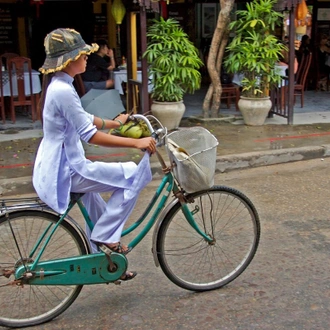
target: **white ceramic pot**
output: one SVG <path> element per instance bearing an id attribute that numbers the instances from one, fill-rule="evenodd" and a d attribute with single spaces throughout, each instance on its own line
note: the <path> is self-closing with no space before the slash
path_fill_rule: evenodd
<path id="1" fill-rule="evenodd" d="M 184 101 L 174 102 L 160 102 L 152 100 L 151 110 L 152 114 L 161 122 L 164 127 L 167 127 L 168 130 L 172 130 L 178 128 L 180 124 L 182 118 L 185 111 L 185 106 L 183 102 Z"/>
<path id="2" fill-rule="evenodd" d="M 259 98 L 250 98 L 241 96 L 238 105 L 240 111 L 241 111 L 245 124 L 251 126 L 260 126 L 264 124 L 272 105 L 272 103 L 269 97 Z"/>

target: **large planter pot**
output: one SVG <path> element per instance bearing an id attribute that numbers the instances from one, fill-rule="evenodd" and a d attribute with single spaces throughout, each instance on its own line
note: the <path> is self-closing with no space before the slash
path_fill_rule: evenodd
<path id="1" fill-rule="evenodd" d="M 251 126 L 260 126 L 264 124 L 272 105 L 272 103 L 269 97 L 259 98 L 250 98 L 241 96 L 238 105 L 240 111 L 241 111 L 245 124 Z"/>
<path id="2" fill-rule="evenodd" d="M 185 111 L 185 106 L 183 102 L 184 101 L 174 102 L 163 102 L 153 101 L 152 105 L 151 106 L 151 111 L 154 116 L 161 122 L 164 127 L 167 127 L 168 130 L 172 130 L 178 128 L 181 120 Z"/>

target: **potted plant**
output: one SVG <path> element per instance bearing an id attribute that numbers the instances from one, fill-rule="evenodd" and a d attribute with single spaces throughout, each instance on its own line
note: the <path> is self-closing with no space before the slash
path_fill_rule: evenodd
<path id="1" fill-rule="evenodd" d="M 153 89 L 151 95 L 152 101 L 151 110 L 153 114 L 160 120 L 162 124 L 170 130 L 178 127 L 184 113 L 185 109 L 183 102 L 183 97 L 185 93 L 191 93 L 200 88 L 201 75 L 198 70 L 203 64 L 198 54 L 198 50 L 189 39 L 187 34 L 182 29 L 178 21 L 171 19 L 166 20 L 161 17 L 158 19 L 153 19 L 147 33 L 148 42 L 146 51 L 143 56 L 147 58 L 149 74 L 152 78 Z"/>
<path id="2" fill-rule="evenodd" d="M 228 55 L 224 62 L 224 64 L 228 71 L 232 73 L 240 73 L 243 77 L 241 82 L 242 90 L 242 95 L 239 101 L 238 105 L 246 125 L 263 125 L 272 105 L 269 96 L 270 89 L 281 84 L 281 78 L 280 71 L 276 66 L 280 59 L 286 47 L 273 33 L 277 24 L 282 21 L 283 15 L 272 9 L 277 0 L 255 0 L 246 4 L 246 10 L 240 10 L 236 12 L 237 16 L 236 20 L 230 23 L 229 28 L 235 32 L 235 36 L 227 47 Z"/>

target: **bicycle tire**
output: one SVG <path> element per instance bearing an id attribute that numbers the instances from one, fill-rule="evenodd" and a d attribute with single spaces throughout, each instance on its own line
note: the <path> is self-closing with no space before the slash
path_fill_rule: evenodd
<path id="1" fill-rule="evenodd" d="M 242 193 L 235 189 L 223 186 L 215 186 L 211 189 L 194 193 L 186 197 L 193 202 L 187 204 L 190 211 L 195 213 L 194 218 L 200 229 L 214 238 L 214 242 L 210 244 L 189 224 L 181 210 L 181 205 L 179 200 L 166 214 L 158 232 L 156 245 L 159 264 L 167 277 L 175 284 L 185 289 L 195 291 L 206 291 L 220 288 L 237 278 L 248 266 L 256 253 L 260 238 L 260 221 L 256 209 L 250 200 Z"/>
<path id="2" fill-rule="evenodd" d="M 6 286 L 7 283 L 14 280 L 14 274 L 9 278 L 5 277 L 1 271 L 0 278 L 0 325 L 8 327 L 19 327 L 32 326 L 47 322 L 58 316 L 63 312 L 72 304 L 79 294 L 83 285 L 61 286 L 53 285 L 55 286 L 32 285 L 24 284 L 23 286 L 13 285 Z M 51 223 L 55 223 L 59 220 L 59 216 L 51 213 L 35 210 L 25 210 L 9 213 L 10 224 L 15 234 L 17 245 L 11 231 L 6 214 L 0 217 L 0 268 L 9 270 L 13 270 L 24 263 L 27 265 L 32 261 L 29 257 L 29 253 L 46 227 Z M 87 249 L 85 244 L 75 227 L 65 220 L 63 220 L 47 246 L 40 260 L 43 261 L 87 254 Z M 22 255 L 21 259 L 17 246 L 19 246 Z"/>

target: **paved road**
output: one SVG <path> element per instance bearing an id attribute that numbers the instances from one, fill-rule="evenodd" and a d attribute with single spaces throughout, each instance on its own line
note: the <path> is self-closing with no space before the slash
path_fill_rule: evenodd
<path id="1" fill-rule="evenodd" d="M 173 329 L 270 329 L 329 329 L 330 319 L 330 274 L 329 253 L 330 243 L 329 196 L 330 158 L 249 169 L 216 175 L 216 184 L 221 184 L 237 188 L 249 196 L 259 210 L 262 226 L 262 232 L 260 246 L 255 258 L 249 267 L 237 280 L 220 290 L 198 294 L 186 291 L 175 286 L 154 266 L 150 250 L 151 235 L 129 255 L 130 268 L 139 271 L 137 278 L 120 286 L 108 285 L 85 286 L 81 294 L 72 306 L 62 315 L 50 323 L 32 328 L 35 329 L 140 329 L 144 330 Z M 138 215 L 141 207 L 149 200 L 147 189 L 141 196 L 136 213 Z M 156 185 L 158 181 L 154 181 L 150 188 Z"/>

